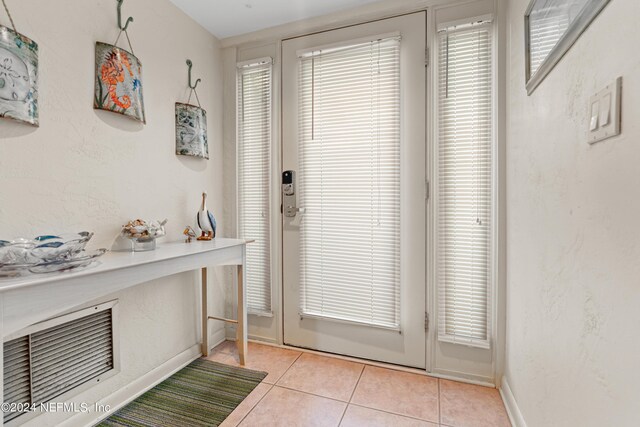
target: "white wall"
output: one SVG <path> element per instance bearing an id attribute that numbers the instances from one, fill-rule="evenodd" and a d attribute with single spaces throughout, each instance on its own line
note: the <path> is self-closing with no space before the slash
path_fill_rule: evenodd
<path id="1" fill-rule="evenodd" d="M 507 158 L 508 254 L 508 278 L 506 378 L 528 426 L 630 426 L 639 424 L 640 371 L 637 366 L 640 323 L 640 200 L 637 195 L 640 184 L 640 68 L 638 18 L 640 14 L 640 1 L 613 0 L 530 97 L 526 95 L 524 77 L 523 15 L 530 0 L 512 0 L 510 4 L 509 121 Z M 588 98 L 618 76 L 624 77 L 622 136 L 591 146 L 585 142 L 588 125 Z"/>
<path id="2" fill-rule="evenodd" d="M 0 235 L 4 237 L 33 236 L 42 233 L 88 230 L 97 232 L 90 247 L 110 247 L 122 224 L 131 218 L 169 219 L 167 241 L 181 240 L 184 226 L 193 223 L 203 189 L 209 191 L 209 204 L 224 229 L 222 194 L 222 59 L 218 41 L 167 0 L 127 0 L 123 6 L 124 17 L 134 16 L 129 30 L 136 56 L 141 60 L 147 124 L 143 125 L 119 115 L 92 109 L 94 78 L 94 46 L 96 41 L 113 42 L 117 35 L 115 0 L 93 0 L 53 1 L 24 0 L 8 2 L 18 30 L 39 43 L 40 128 L 35 128 L 5 120 L 0 121 Z M 120 299 L 122 372 L 81 396 L 90 402 L 115 392 L 198 342 L 198 276 L 194 273 L 186 273 L 145 284 L 114 296 Z M 194 61 L 194 76 L 204 79 L 197 88 L 202 105 L 208 112 L 210 161 L 175 155 L 174 102 L 187 100 L 187 57 Z M 223 313 L 222 269 L 211 272 L 212 312 Z M 0 24 L 10 24 L 2 11 Z"/>

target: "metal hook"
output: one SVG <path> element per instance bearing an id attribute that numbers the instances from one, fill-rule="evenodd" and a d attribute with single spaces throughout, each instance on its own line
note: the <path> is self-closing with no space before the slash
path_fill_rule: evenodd
<path id="1" fill-rule="evenodd" d="M 118 11 L 118 26 L 121 31 L 126 31 L 128 27 L 129 24 L 134 21 L 133 17 L 129 17 L 126 22 L 123 28 L 122 24 L 121 9 L 124 0 L 117 0 L 118 2 L 117 13 Z"/>
<path id="2" fill-rule="evenodd" d="M 192 85 L 192 80 L 191 73 L 193 64 L 191 60 L 189 59 L 187 59 L 186 63 L 187 63 L 189 70 L 189 82 L 188 84 L 191 89 L 195 90 L 198 84 L 201 80 L 200 78 L 197 79 L 194 85 Z"/>

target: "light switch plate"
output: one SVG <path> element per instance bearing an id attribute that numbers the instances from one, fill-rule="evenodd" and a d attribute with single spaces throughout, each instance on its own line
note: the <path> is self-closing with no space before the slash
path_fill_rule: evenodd
<path id="1" fill-rule="evenodd" d="M 589 105 L 589 125 L 588 142 L 592 144 L 620 134 L 621 130 L 621 98 L 622 78 L 618 77 L 617 79 L 595 95 L 591 97 Z"/>

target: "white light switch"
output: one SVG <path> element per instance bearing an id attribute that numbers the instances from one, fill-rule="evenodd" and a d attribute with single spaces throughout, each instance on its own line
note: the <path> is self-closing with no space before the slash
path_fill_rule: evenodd
<path id="1" fill-rule="evenodd" d="M 620 77 L 605 88 L 590 98 L 590 116 L 588 142 L 591 144 L 620 134 L 621 122 L 621 96 L 622 78 Z"/>
<path id="2" fill-rule="evenodd" d="M 600 113 L 599 108 L 600 103 L 597 100 L 591 104 L 591 110 L 590 131 L 593 132 L 597 130 L 599 126 L 599 117 Z"/>
<path id="3" fill-rule="evenodd" d="M 603 106 L 599 114 L 599 121 L 602 126 L 606 126 L 610 123 L 611 101 L 612 100 L 611 93 L 607 93 L 602 99 Z"/>

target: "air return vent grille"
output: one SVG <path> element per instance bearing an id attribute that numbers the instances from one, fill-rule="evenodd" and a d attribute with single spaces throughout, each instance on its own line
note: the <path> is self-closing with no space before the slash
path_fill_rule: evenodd
<path id="1" fill-rule="evenodd" d="M 109 308 L 98 311 L 100 307 L 95 308 L 68 315 L 69 321 L 61 323 L 59 318 L 53 320 L 54 326 L 38 330 L 31 327 L 28 335 L 4 343 L 4 402 L 13 403 L 26 403 L 39 404 L 48 402 L 98 377 L 114 368 L 113 309 Z M 4 421 L 8 422 L 22 414 L 9 412 L 4 414 Z M 86 314 L 79 318 L 80 313 Z M 45 321 L 44 325 L 51 324 Z"/>
<path id="2" fill-rule="evenodd" d="M 10 403 L 14 403 L 22 402 L 26 403 L 31 402 L 30 379 L 29 350 L 29 337 L 25 336 L 8 342 L 4 344 L 4 402 Z M 6 412 L 4 416 L 4 421 L 6 422 L 22 414 L 14 412 Z"/>

